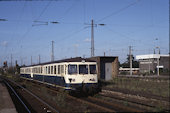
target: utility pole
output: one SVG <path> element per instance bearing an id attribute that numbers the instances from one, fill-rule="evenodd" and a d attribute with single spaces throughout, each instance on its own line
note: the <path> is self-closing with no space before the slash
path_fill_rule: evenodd
<path id="1" fill-rule="evenodd" d="M 54 41 L 52 41 L 52 46 L 51 57 L 51 61 L 54 61 Z"/>
<path id="2" fill-rule="evenodd" d="M 20 57 L 21 63 L 21 67 L 23 65 L 23 61 L 22 57 Z"/>
<path id="3" fill-rule="evenodd" d="M 11 55 L 11 68 L 12 66 L 12 53 Z"/>
<path id="4" fill-rule="evenodd" d="M 32 64 L 32 55 L 31 57 L 31 66 Z"/>
<path id="5" fill-rule="evenodd" d="M 39 65 L 41 63 L 40 56 L 39 54 Z"/>
<path id="6" fill-rule="evenodd" d="M 159 58 L 157 58 L 157 73 L 159 77 Z"/>
<path id="7" fill-rule="evenodd" d="M 94 27 L 93 18 L 91 21 L 91 57 L 94 57 Z"/>
<path id="8" fill-rule="evenodd" d="M 97 25 L 104 26 L 106 24 L 94 24 L 93 18 L 91 21 L 91 24 L 86 24 L 91 26 L 91 57 L 94 57 L 95 55 L 94 49 L 95 51 L 94 44 L 94 27 L 97 27 Z"/>
<path id="9" fill-rule="evenodd" d="M 149 76 L 150 74 L 150 69 L 151 59 L 149 57 Z"/>
<path id="10" fill-rule="evenodd" d="M 131 51 L 131 49 L 132 51 L 131 46 L 129 46 L 129 54 L 130 66 L 130 75 L 132 75 L 132 58 Z"/>
<path id="11" fill-rule="evenodd" d="M 160 74 L 159 69 L 159 64 L 160 52 L 160 47 L 156 47 L 157 50 L 158 48 L 158 55 L 159 55 L 157 59 L 157 74 L 159 77 L 159 72 Z"/>

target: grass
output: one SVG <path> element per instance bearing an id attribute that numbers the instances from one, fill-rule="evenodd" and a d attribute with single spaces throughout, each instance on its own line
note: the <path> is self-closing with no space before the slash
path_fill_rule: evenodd
<path id="1" fill-rule="evenodd" d="M 61 88 L 60 93 L 57 93 L 56 100 L 56 102 L 58 106 L 63 108 L 66 107 L 66 98 L 67 94 L 68 93 L 64 92 Z"/>
<path id="2" fill-rule="evenodd" d="M 146 81 L 138 79 L 128 78 L 117 78 L 119 77 L 112 79 L 114 80 L 109 81 L 109 85 L 105 86 L 107 87 L 114 88 L 127 89 L 133 91 L 145 92 L 148 93 L 156 95 L 165 97 L 169 97 L 169 90 L 170 92 L 169 82 L 157 82 L 157 80 L 146 80 Z"/>

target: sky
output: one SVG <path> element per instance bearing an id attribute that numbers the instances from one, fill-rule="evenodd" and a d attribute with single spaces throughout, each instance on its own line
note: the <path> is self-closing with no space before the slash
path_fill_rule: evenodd
<path id="1" fill-rule="evenodd" d="M 0 66 L 2 66 L 4 61 L 11 63 L 11 55 L 13 65 L 17 59 L 19 65 L 23 64 L 27 65 L 31 65 L 31 55 L 32 57 L 32 64 L 38 64 L 40 55 L 40 62 L 47 62 L 51 60 L 51 44 L 54 40 L 54 54 L 55 60 L 74 57 L 85 57 L 87 58 L 91 56 L 91 21 L 93 18 L 94 26 L 95 56 L 104 56 L 104 52 L 106 56 L 118 56 L 121 63 L 125 62 L 128 54 L 129 54 L 129 46 L 132 46 L 132 54 L 135 56 L 145 54 L 153 54 L 153 49 L 160 46 L 161 54 L 169 54 L 169 0 L 41 0 L 34 0 L 30 1 L 18 0 L 5 0 L 0 2 L 0 19 L 4 19 L 7 21 L 0 21 Z M 104 23 L 104 26 L 99 25 Z M 52 22 L 59 22 L 57 23 L 50 23 Z M 158 52 L 157 48 L 155 52 Z"/>

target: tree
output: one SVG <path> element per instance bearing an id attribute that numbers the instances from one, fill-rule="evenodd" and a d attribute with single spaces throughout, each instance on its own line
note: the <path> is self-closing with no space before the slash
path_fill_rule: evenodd
<path id="1" fill-rule="evenodd" d="M 6 60 L 3 64 L 4 64 L 3 67 L 3 68 L 7 68 L 8 67 L 7 62 Z"/>
<path id="2" fill-rule="evenodd" d="M 127 61 L 123 62 L 125 63 L 120 64 L 120 67 L 126 68 L 130 68 L 130 55 L 127 55 Z M 135 68 L 139 68 L 139 62 L 134 60 L 134 56 L 132 54 L 132 67 Z"/>

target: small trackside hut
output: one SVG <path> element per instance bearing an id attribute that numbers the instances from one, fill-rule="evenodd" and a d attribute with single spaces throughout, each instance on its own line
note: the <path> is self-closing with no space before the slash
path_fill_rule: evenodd
<path id="1" fill-rule="evenodd" d="M 92 57 L 88 59 L 93 60 L 97 62 L 98 68 L 98 79 L 109 80 L 110 80 L 118 75 L 119 71 L 118 57 L 116 56 L 95 56 L 97 57 Z"/>

